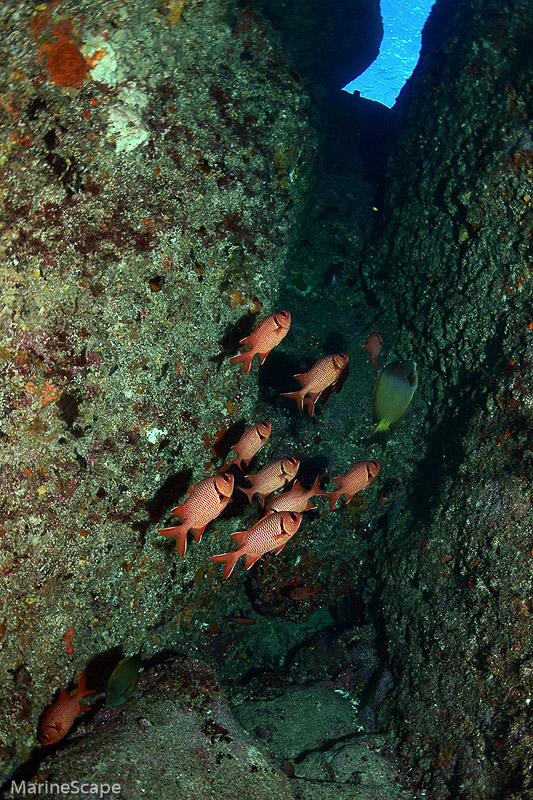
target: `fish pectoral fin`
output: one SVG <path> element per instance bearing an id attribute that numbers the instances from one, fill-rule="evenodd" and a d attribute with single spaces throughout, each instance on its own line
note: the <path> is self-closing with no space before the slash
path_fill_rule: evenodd
<path id="1" fill-rule="evenodd" d="M 44 725 L 44 728 L 41 728 L 41 736 L 44 731 L 51 731 L 49 730 L 56 731 L 60 738 L 61 738 L 62 727 L 59 723 L 55 722 Z"/>

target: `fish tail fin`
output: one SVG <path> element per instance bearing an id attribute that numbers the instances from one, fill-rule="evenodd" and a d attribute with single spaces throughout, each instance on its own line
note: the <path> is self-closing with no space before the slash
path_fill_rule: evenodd
<path id="1" fill-rule="evenodd" d="M 236 454 L 235 458 L 228 460 L 224 466 L 226 469 L 233 465 L 237 466 L 243 473 L 245 468 L 246 469 L 251 459 L 246 459 L 242 457 L 240 450 L 234 447 L 233 449 Z"/>
<path id="2" fill-rule="evenodd" d="M 314 410 L 315 404 L 317 400 L 321 393 L 312 393 L 303 399 L 303 404 L 307 407 L 308 415 L 312 417 L 314 414 Z"/>
<path id="3" fill-rule="evenodd" d="M 187 535 L 188 527 L 184 524 L 159 530 L 159 533 L 168 538 L 174 538 L 176 541 L 176 548 L 180 556 L 184 557 L 187 547 Z"/>
<path id="4" fill-rule="evenodd" d="M 191 532 L 193 535 L 196 542 L 199 543 L 201 542 L 201 539 L 206 527 L 206 525 L 205 525 L 194 528 L 190 528 Z"/>
<path id="5" fill-rule="evenodd" d="M 376 428 L 369 438 L 365 441 L 365 454 L 372 444 L 377 444 L 382 448 L 382 452 L 386 447 L 387 443 L 391 433 L 389 426 L 385 426 L 380 423 Z"/>
<path id="6" fill-rule="evenodd" d="M 249 350 L 230 358 L 230 363 L 234 363 L 243 362 L 244 370 L 245 374 L 248 374 L 254 354 L 255 354 L 253 350 Z"/>
<path id="7" fill-rule="evenodd" d="M 247 496 L 250 504 L 252 504 L 253 500 L 253 495 L 255 492 L 254 486 L 252 486 L 248 488 L 244 487 L 236 487 Z"/>
<path id="8" fill-rule="evenodd" d="M 299 411 L 301 412 L 303 411 L 304 397 L 302 390 L 299 390 L 294 392 L 288 393 L 282 393 L 281 397 L 282 396 L 286 397 L 290 399 L 295 399 L 297 403 Z"/>
<path id="9" fill-rule="evenodd" d="M 328 493 L 324 493 L 330 498 L 330 509 L 329 507 L 330 513 L 334 508 L 338 500 L 343 493 L 341 489 L 339 489 Z"/>
<path id="10" fill-rule="evenodd" d="M 81 698 L 88 695 L 96 692 L 96 690 L 88 690 L 86 686 L 86 677 L 83 672 L 80 677 L 76 694 L 76 698 Z M 80 706 L 81 708 L 81 703 Z"/>
<path id="11" fill-rule="evenodd" d="M 239 550 L 234 551 L 209 557 L 210 560 L 216 563 L 225 563 L 223 574 L 223 580 L 229 578 L 239 558 L 242 554 Z"/>
<path id="12" fill-rule="evenodd" d="M 310 491 L 312 494 L 309 496 L 329 496 L 330 493 L 324 490 L 320 489 L 319 483 L 322 476 L 319 473 L 315 479 Z"/>
<path id="13" fill-rule="evenodd" d="M 220 467 L 216 469 L 215 474 L 219 475 L 227 471 L 230 466 L 234 465 L 239 468 L 242 473 L 247 466 L 250 460 L 242 459 L 239 456 L 226 462 Z"/>

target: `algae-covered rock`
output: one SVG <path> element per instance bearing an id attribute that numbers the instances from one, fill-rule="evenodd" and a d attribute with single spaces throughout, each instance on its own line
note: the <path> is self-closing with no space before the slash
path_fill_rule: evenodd
<path id="1" fill-rule="evenodd" d="M 187 487 L 214 472 L 212 443 L 238 420 L 251 419 L 258 385 L 228 363 L 240 337 L 251 331 L 258 315 L 274 310 L 287 249 L 287 232 L 299 213 L 301 193 L 308 184 L 316 139 L 308 119 L 308 100 L 270 36 L 268 23 L 236 2 L 154 2 L 127 0 L 123 3 L 63 0 L 47 5 L 7 0 L 0 8 L 2 124 L 0 130 L 0 225 L 2 346 L 0 364 L 3 376 L 0 568 L 3 585 L 0 600 L 2 777 L 32 750 L 39 715 L 95 654 L 122 643 L 132 652 L 157 624 L 153 647 L 174 643 L 177 614 L 197 618 L 191 609 L 208 590 L 193 580 L 208 553 L 197 549 L 183 562 L 158 534 L 170 508 L 185 500 Z"/>
<path id="2" fill-rule="evenodd" d="M 378 580 L 393 673 L 399 680 L 394 710 L 390 705 L 379 721 L 387 727 L 394 723 L 403 740 L 401 750 L 419 780 L 435 798 L 523 798 L 531 795 L 530 670 L 533 648 L 531 605 L 532 458 L 531 434 L 532 358 L 531 220 L 533 128 L 531 124 L 533 16 L 530 2 L 460 2 L 437 2 L 424 31 L 421 61 L 398 100 L 385 201 L 376 223 L 377 247 L 363 266 L 368 286 L 375 291 L 381 308 L 402 328 L 402 347 L 418 361 L 421 378 L 419 394 L 429 403 L 418 433 L 424 456 L 407 481 L 406 500 L 390 509 L 377 560 L 369 562 L 369 578 Z"/>
<path id="3" fill-rule="evenodd" d="M 136 696 L 119 709 L 103 709 L 95 713 L 90 724 L 81 728 L 68 747 L 42 763 L 41 769 L 47 776 L 48 784 L 73 782 L 120 787 L 118 793 L 112 790 L 107 793 L 124 798 L 165 797 L 187 800 L 195 795 L 210 800 L 269 800 L 273 797 L 288 800 L 294 797 L 287 777 L 272 761 L 253 736 L 246 732 L 234 716 L 220 686 L 211 670 L 202 662 L 192 658 L 183 658 L 150 671 L 140 679 Z"/>

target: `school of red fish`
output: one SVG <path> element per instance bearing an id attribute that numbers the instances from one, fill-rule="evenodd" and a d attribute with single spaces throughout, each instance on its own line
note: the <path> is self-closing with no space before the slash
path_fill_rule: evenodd
<path id="1" fill-rule="evenodd" d="M 269 462 L 254 474 L 246 474 L 250 487 L 237 487 L 252 503 L 255 495 L 260 499 L 264 515 L 249 529 L 230 534 L 238 549 L 209 557 L 211 561 L 224 564 L 223 579 L 229 578 L 242 555 L 247 570 L 266 552 L 279 553 L 299 529 L 305 512 L 317 507 L 310 499 L 320 495 L 329 498 L 331 512 L 343 494 L 346 503 L 375 480 L 379 470 L 378 461 L 362 461 L 355 464 L 343 475 L 332 479 L 338 488 L 330 493 L 319 488 L 320 474 L 307 490 L 296 480 L 291 489 L 286 489 L 298 473 L 300 461 L 292 455 Z M 257 453 L 265 446 L 272 432 L 271 421 L 262 421 L 248 426 L 234 447 L 235 457 L 220 468 L 215 475 L 205 478 L 192 488 L 186 500 L 172 510 L 180 524 L 158 530 L 162 535 L 175 540 L 177 551 L 182 558 L 186 554 L 188 532 L 199 544 L 206 527 L 231 503 L 235 485 L 234 475 L 227 471 L 233 465 L 243 473 Z M 333 392 L 339 392 L 348 376 L 348 356 L 341 352 L 321 357 L 305 372 L 293 376 L 300 384 L 300 390 L 283 393 L 284 398 L 295 399 L 300 412 L 307 408 L 309 416 L 313 416 L 316 402 L 325 403 Z M 68 733 L 77 715 L 88 709 L 80 700 L 95 690 L 87 690 L 85 677 L 82 673 L 76 694 L 71 695 L 63 688 L 58 698 L 44 713 L 39 726 L 39 740 L 43 746 L 59 742 Z M 291 325 L 291 314 L 280 310 L 260 320 L 251 334 L 239 342 L 244 346 L 240 354 L 229 359 L 233 363 L 243 363 L 244 371 L 248 375 L 255 354 L 263 363 L 273 348 L 285 338 Z M 376 359 L 380 352 L 383 340 L 381 334 L 373 332 L 363 347 L 368 353 L 373 367 L 377 368 Z M 292 587 L 289 593 L 290 599 L 307 601 L 318 595 L 318 588 Z M 238 624 L 252 624 L 254 620 L 229 617 Z"/>
<path id="2" fill-rule="evenodd" d="M 329 498 L 331 512 L 343 494 L 347 503 L 358 492 L 370 485 L 379 473 L 378 461 L 362 461 L 353 465 L 346 474 L 333 479 L 338 488 L 330 492 L 320 489 L 318 475 L 310 489 L 305 489 L 297 480 L 289 490 L 284 491 L 299 472 L 300 461 L 292 455 L 269 462 L 255 473 L 245 475 L 250 487 L 237 486 L 238 490 L 246 495 L 250 503 L 257 497 L 262 505 L 264 516 L 249 529 L 231 534 L 238 549 L 209 557 L 211 561 L 224 563 L 223 579 L 229 578 L 239 558 L 243 556 L 247 570 L 266 552 L 279 553 L 288 541 L 299 529 L 304 512 L 316 508 L 310 499 L 319 495 Z M 215 476 L 202 480 L 193 488 L 186 501 L 171 511 L 181 520 L 179 525 L 159 530 L 162 535 L 176 540 L 176 547 L 180 556 L 185 556 L 188 531 L 199 542 L 207 524 L 216 518 L 230 502 L 234 487 L 234 476 L 225 471 L 233 464 L 242 472 L 268 440 L 272 431 L 271 421 L 262 421 L 247 427 L 239 440 L 233 447 L 235 458 L 226 462 Z M 293 376 L 300 384 L 300 390 L 285 393 L 281 396 L 296 400 L 300 412 L 307 408 L 309 416 L 313 416 L 316 402 L 324 404 L 334 391 L 339 392 L 348 376 L 349 357 L 343 353 L 335 353 L 318 359 L 308 371 Z M 249 373 L 254 356 L 258 355 L 262 365 L 273 348 L 285 338 L 291 325 L 291 314 L 286 311 L 278 311 L 260 320 L 250 335 L 241 340 L 242 350 L 240 354 L 231 358 L 230 363 L 243 363 L 245 375 Z M 368 351 L 372 365 L 377 368 L 376 359 L 380 352 L 383 340 L 381 334 L 373 332 L 362 347 Z"/>

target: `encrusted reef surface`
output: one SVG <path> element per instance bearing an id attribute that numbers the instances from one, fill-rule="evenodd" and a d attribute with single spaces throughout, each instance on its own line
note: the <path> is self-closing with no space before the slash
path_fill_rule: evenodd
<path id="1" fill-rule="evenodd" d="M 60 1 L 41 5 L 10 0 L 0 7 L 0 254 L 2 259 L 2 522 L 0 529 L 0 777 L 42 780 L 44 774 L 71 776 L 69 736 L 56 747 L 41 749 L 35 744 L 39 720 L 62 689 L 75 686 L 84 671 L 89 688 L 99 692 L 122 654 L 134 654 L 143 642 L 143 658 L 162 664 L 168 653 L 201 653 L 213 663 L 235 698 L 271 701 L 277 691 L 280 671 L 287 685 L 324 680 L 334 704 L 343 693 L 348 728 L 317 731 L 302 778 L 312 796 L 412 796 L 396 771 L 388 741 L 378 739 L 374 711 L 392 690 L 390 674 L 377 655 L 376 632 L 366 623 L 356 589 L 372 528 L 387 508 L 375 487 L 347 507 L 328 515 L 326 499 L 307 518 L 298 547 L 264 559 L 247 576 L 240 562 L 230 582 L 221 581 L 221 568 L 207 558 L 231 548 L 230 532 L 250 527 L 258 517 L 241 492 L 184 559 L 157 533 L 169 523 L 169 510 L 186 499 L 187 488 L 218 470 L 247 424 L 270 418 L 272 438 L 251 469 L 281 455 L 294 455 L 302 461 L 300 477 L 308 486 L 320 472 L 323 486 L 361 458 L 375 373 L 362 347 L 373 313 L 339 286 L 326 304 L 320 282 L 299 277 L 300 232 L 314 226 L 318 136 L 301 70 L 255 4 L 214 0 Z M 348 352 L 355 368 L 348 387 L 311 419 L 279 395 L 292 389 L 292 376 L 328 352 Z M 228 364 L 259 317 L 286 306 L 293 315 L 293 330 L 260 371 L 256 359 L 248 376 L 239 365 Z M 149 726 L 136 722 L 135 705 L 123 707 L 127 729 L 112 733 L 114 712 L 89 711 L 74 726 L 85 765 L 92 754 L 94 726 L 102 724 L 102 748 L 93 747 L 103 768 L 111 739 L 126 742 Z M 358 225 L 349 235 L 343 233 L 342 260 L 359 247 L 373 193 L 357 175 L 347 184 L 364 187 L 363 198 L 348 212 Z M 284 796 L 288 781 L 299 778 L 290 765 L 270 783 L 250 777 L 250 796 Z M 339 173 L 320 187 L 319 208 L 344 202 Z M 205 789 L 205 774 L 218 766 L 217 797 L 243 797 L 244 777 L 224 791 L 218 762 L 197 773 Z M 359 703 L 369 737 L 360 750 L 347 731 Z M 146 796 L 147 788 L 126 775 L 138 751 L 125 758 L 127 797 Z M 257 757 L 268 773 L 269 753 L 281 760 L 279 743 L 271 730 L 264 755 Z M 168 794 L 170 784 L 154 770 L 154 797 Z M 218 723 L 202 734 L 211 745 L 226 736 Z M 389 462 L 393 474 L 403 470 L 409 446 Z M 316 254 L 327 273 L 328 236 Z M 380 35 L 374 11 L 368 41 Z M 154 763 L 143 762 L 143 781 Z"/>
<path id="2" fill-rule="evenodd" d="M 413 473 L 406 502 L 390 507 L 382 540 L 369 567 L 382 608 L 393 676 L 399 681 L 392 702 L 382 708 L 381 725 L 394 721 L 403 738 L 402 753 L 433 799 L 533 798 L 532 715 L 533 606 L 530 586 L 533 563 L 532 438 L 533 317 L 532 312 L 533 132 L 532 128 L 533 10 L 530 2 L 439 2 L 426 26 L 421 62 L 397 103 L 395 144 L 389 161 L 386 200 L 375 229 L 378 252 L 365 263 L 366 280 L 384 310 L 402 327 L 402 345 L 418 359 L 427 411 L 418 443 L 424 450 L 423 468 Z"/>
<path id="3" fill-rule="evenodd" d="M 90 796 L 90 786 L 114 786 L 122 798 L 166 796 L 181 800 L 197 796 L 207 800 L 359 800 L 406 800 L 412 796 L 400 784 L 391 753 L 381 754 L 384 738 L 363 733 L 357 710 L 346 693 L 340 693 L 334 684 L 314 684 L 270 691 L 269 697 L 243 698 L 231 706 L 213 671 L 200 659 L 183 656 L 148 670 L 140 679 L 135 698 L 122 708 L 100 709 L 93 713 L 86 731 L 76 730 L 67 745 L 41 762 L 38 778 L 39 796 L 53 800 L 54 786 L 76 782 L 86 790 L 82 797 Z M 18 780 L 10 797 L 18 798 L 32 793 L 31 782 Z"/>
<path id="4" fill-rule="evenodd" d="M 300 42 L 287 22 L 301 19 L 306 4 L 263 5 L 226 0 L 141 0 L 34 3 L 9 0 L 0 7 L 0 206 L 2 425 L 2 506 L 0 534 L 0 778 L 71 779 L 110 772 L 109 751 L 128 747 L 116 773 L 128 798 L 146 796 L 148 775 L 154 776 L 153 796 L 215 792 L 217 797 L 396 797 L 430 796 L 431 800 L 515 800 L 532 797 L 532 616 L 531 381 L 533 349 L 530 234 L 532 219 L 532 10 L 529 2 L 439 1 L 425 29 L 422 60 L 393 113 L 331 90 L 340 61 L 333 53 L 312 105 L 305 83 L 320 66 L 319 26 L 302 26 Z M 302 460 L 298 477 L 307 488 L 319 474 L 322 490 L 364 457 L 376 371 L 362 346 L 373 329 L 385 337 L 379 366 L 399 357 L 417 360 L 421 382 L 410 412 L 383 452 L 368 452 L 381 463 L 376 481 L 332 512 L 321 496 L 283 552 L 265 556 L 246 574 L 241 561 L 228 581 L 208 556 L 233 549 L 229 534 L 253 526 L 260 509 L 236 489 L 232 503 L 183 557 L 159 533 L 191 487 L 220 468 L 247 424 L 271 419 L 273 434 L 248 471 L 287 454 Z M 351 358 L 345 387 L 311 417 L 282 395 L 321 355 L 343 352 Z M 35 739 L 42 712 L 83 673 L 97 694 L 63 742 L 40 750 Z M 291 331 L 259 369 L 256 358 L 248 375 L 228 361 L 259 318 L 285 307 L 292 315 Z M 123 654 L 133 655 L 141 646 L 145 668 L 136 697 L 119 709 L 101 709 L 106 679 Z M 352 4 L 354 17 L 368 21 L 369 54 L 380 34 L 373 3 Z M 339 53 L 354 39 L 328 17 L 339 37 Z M 184 756 L 183 775 L 172 764 L 173 746 Z M 383 184 L 384 147 L 394 140 Z M 235 784 L 229 789 L 221 779 L 226 762 Z M 318 46 L 307 60 L 302 43 Z M 232 466 L 237 487 L 245 477 Z"/>
<path id="5" fill-rule="evenodd" d="M 309 183 L 315 140 L 300 79 L 269 35 L 268 25 L 251 8 L 235 3 L 195 0 L 33 3 L 10 0 L 1 4 L 0 250 L 2 259 L 1 364 L 3 382 L 0 640 L 0 732 L 3 776 L 32 750 L 39 716 L 57 691 L 83 670 L 88 657 L 123 642 L 132 651 L 153 631 L 152 648 L 174 644 L 178 623 L 191 618 L 200 626 L 198 607 L 210 600 L 211 590 L 194 577 L 208 553 L 182 561 L 156 530 L 165 524 L 169 508 L 183 501 L 188 486 L 213 472 L 213 442 L 238 419 L 252 421 L 257 384 L 227 362 L 239 339 L 250 331 L 258 316 L 271 312 L 283 273 L 289 231 L 299 212 L 299 198 Z"/>

